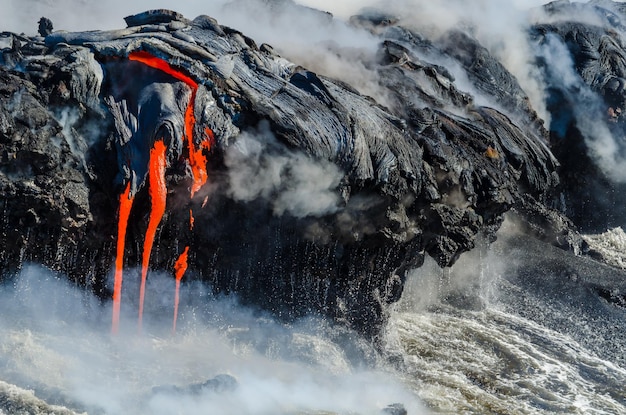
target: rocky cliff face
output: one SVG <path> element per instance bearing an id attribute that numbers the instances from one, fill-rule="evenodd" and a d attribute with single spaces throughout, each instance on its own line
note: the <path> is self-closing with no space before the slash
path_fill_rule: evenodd
<path id="1" fill-rule="evenodd" d="M 551 132 L 551 148 L 562 164 L 560 171 L 564 211 L 585 232 L 602 232 L 608 227 L 624 226 L 621 208 L 624 204 L 624 179 L 623 138 L 626 131 L 623 114 L 625 106 L 624 77 L 626 73 L 624 43 L 624 6 L 620 3 L 594 1 L 587 4 L 556 2 L 545 7 L 551 22 L 535 25 L 530 33 L 537 45 L 538 64 L 545 74 L 549 109 L 552 115 Z M 560 63 L 556 65 L 546 60 L 546 56 L 561 56 Z M 595 16 L 593 22 L 583 20 L 581 16 Z M 568 20 L 558 16 L 571 16 Z"/>
<path id="2" fill-rule="evenodd" d="M 578 111 L 565 104 L 577 93 L 564 85 L 550 83 L 552 124 L 544 127 L 516 79 L 468 31 L 454 30 L 432 40 L 374 11 L 352 18 L 351 23 L 373 32 L 381 40 L 377 61 L 371 64 L 386 98 L 384 105 L 340 81 L 316 74 L 278 55 L 270 45 L 261 44 L 205 15 L 189 20 L 173 11 L 155 10 L 126 18 L 127 28 L 113 31 L 44 33 L 46 38 L 3 33 L 0 60 L 0 188 L 3 215 L 0 227 L 0 267 L 14 271 L 27 261 L 42 263 L 109 299 L 124 267 L 137 267 L 180 272 L 185 257 L 185 278 L 206 280 L 217 293 L 236 292 L 244 302 L 257 305 L 288 318 L 314 313 L 329 315 L 373 338 L 384 321 L 384 308 L 400 298 L 407 269 L 420 266 L 426 254 L 448 267 L 481 236 L 493 239 L 507 211 L 516 211 L 536 237 L 578 251 L 582 246 L 571 222 L 554 208 L 562 193 L 575 220 L 589 213 L 574 204 L 584 190 L 575 184 L 580 174 L 570 156 L 571 140 L 581 141 L 581 153 L 587 154 Z M 622 128 L 623 91 L 621 39 L 617 12 L 606 12 L 603 27 L 564 22 L 536 25 L 531 31 L 538 45 L 553 45 L 560 38 L 576 64 L 571 72 L 600 104 L 608 130 Z M 442 61 L 461 69 L 479 94 L 489 95 L 498 109 L 475 104 L 473 94 L 462 90 Z M 537 56 L 548 79 L 559 79 L 545 58 L 546 48 L 537 47 Z M 614 182 L 588 159 L 597 179 Z M 289 2 L 273 2 L 274 7 L 297 7 Z M 550 14 L 570 5 L 552 5 Z M 562 166 L 549 148 L 552 142 Z"/>

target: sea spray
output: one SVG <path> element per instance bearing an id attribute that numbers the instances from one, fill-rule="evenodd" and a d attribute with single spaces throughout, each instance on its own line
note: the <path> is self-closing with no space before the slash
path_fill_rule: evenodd
<path id="1" fill-rule="evenodd" d="M 143 336 L 138 336 L 134 330 L 120 330 L 117 336 L 110 336 L 106 329 L 105 311 L 111 304 L 101 304 L 89 294 L 49 271 L 37 266 L 27 266 L 12 283 L 0 286 L 0 311 L 5 318 L 0 321 L 0 362 L 2 381 L 33 389 L 35 396 L 45 397 L 47 404 L 61 403 L 75 412 L 141 414 L 169 414 L 179 411 L 190 415 L 212 413 L 239 415 L 317 413 L 377 415 L 390 404 L 402 403 L 412 415 L 428 414 L 411 392 L 398 381 L 393 370 L 380 361 L 367 358 L 369 346 L 357 335 L 322 319 L 306 319 L 290 324 L 277 322 L 269 316 L 239 305 L 234 297 L 206 300 L 210 288 L 199 284 L 187 284 L 181 288 L 188 300 L 181 306 L 177 336 L 171 336 L 171 309 L 150 310 L 145 316 Z M 151 302 L 168 303 L 171 298 L 172 279 L 165 273 L 152 273 L 146 288 Z M 221 392 L 210 390 L 197 393 L 184 392 L 188 386 L 205 382 L 220 374 L 228 374 L 236 380 L 237 388 Z M 125 284 L 126 294 L 137 294 L 138 284 Z M 168 385 L 174 386 L 183 392 L 177 394 L 165 393 Z"/>

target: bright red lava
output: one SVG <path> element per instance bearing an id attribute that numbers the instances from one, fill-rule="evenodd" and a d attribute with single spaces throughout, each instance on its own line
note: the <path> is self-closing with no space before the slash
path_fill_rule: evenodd
<path id="1" fill-rule="evenodd" d="M 188 160 L 192 173 L 192 182 L 190 190 L 191 199 L 206 184 L 208 177 L 206 166 L 207 160 L 204 151 L 209 151 L 214 142 L 214 133 L 209 127 L 205 128 L 204 137 L 200 145 L 196 146 L 194 139 L 194 130 L 196 122 L 194 111 L 198 83 L 190 77 L 179 70 L 172 67 L 168 62 L 145 51 L 134 51 L 128 55 L 129 60 L 138 62 L 166 73 L 176 79 L 183 82 L 191 88 L 191 96 L 184 114 L 184 129 L 182 139 L 187 148 Z M 141 330 L 144 303 L 145 287 L 150 257 L 157 229 L 165 212 L 167 193 L 165 177 L 165 170 L 167 165 L 166 154 L 167 148 L 162 141 L 156 141 L 150 152 L 149 169 L 149 189 L 151 201 L 151 209 L 144 242 L 142 261 L 142 276 L 140 290 L 139 313 L 139 330 Z M 117 334 L 119 323 L 122 277 L 126 228 L 134 198 L 130 196 L 130 182 L 120 198 L 116 267 L 113 301 L 114 302 L 112 332 Z M 175 330 L 178 310 L 180 282 L 187 269 L 187 260 L 189 247 L 187 246 L 176 262 L 175 266 L 176 286 L 173 329 Z M 193 229 L 194 219 L 192 210 L 190 210 L 189 229 Z M 202 205 L 206 205 L 206 196 Z"/>
<path id="2" fill-rule="evenodd" d="M 189 153 L 189 162 L 192 170 L 193 180 L 191 191 L 191 198 L 206 183 L 208 176 L 206 169 L 206 158 L 203 153 L 203 149 L 209 150 L 214 139 L 213 132 L 208 128 L 205 129 L 206 137 L 199 148 L 196 148 L 193 138 L 193 132 L 196 121 L 194 111 L 195 100 L 198 87 L 198 83 L 187 75 L 174 68 L 166 61 L 160 58 L 156 57 L 145 51 L 134 51 L 129 54 L 129 60 L 136 61 L 156 69 L 160 70 L 185 83 L 192 89 L 192 95 L 187 106 L 185 113 L 185 125 L 184 134 Z"/>
<path id="3" fill-rule="evenodd" d="M 162 140 L 154 143 L 154 147 L 150 151 L 149 168 L 149 192 L 151 200 L 151 209 L 148 224 L 144 241 L 144 246 L 142 260 L 142 274 L 140 292 L 138 322 L 139 329 L 141 332 L 145 292 L 145 287 L 150 257 L 156 232 L 159 225 L 165 212 L 166 205 L 167 189 L 165 179 L 165 171 L 167 163 L 166 156 L 166 152 L 167 148 Z"/>
<path id="4" fill-rule="evenodd" d="M 133 51 L 128 56 L 129 60 L 139 62 L 156 69 L 160 70 L 185 83 L 195 91 L 198 86 L 197 82 L 187 75 L 178 70 L 173 68 L 167 61 L 156 57 L 145 51 Z"/>
<path id="5" fill-rule="evenodd" d="M 176 282 L 175 295 L 174 311 L 173 322 L 173 326 L 172 331 L 175 332 L 176 331 L 176 327 L 178 311 L 179 302 L 180 282 L 182 278 L 186 271 L 188 264 L 188 253 L 189 247 L 187 246 L 183 252 L 179 257 L 176 262 L 174 266 Z"/>
<path id="6" fill-rule="evenodd" d="M 126 187 L 125 191 L 120 195 L 119 210 L 117 243 L 116 260 L 116 267 L 114 283 L 113 304 L 112 327 L 112 333 L 117 334 L 119 327 L 119 322 L 121 298 L 121 292 L 123 276 L 124 253 L 126 233 L 128 220 L 133 202 L 133 197 L 130 196 L 130 181 Z"/>
<path id="7" fill-rule="evenodd" d="M 204 149 L 209 150 L 213 139 L 213 132 L 208 128 L 205 129 L 205 137 L 201 143 L 200 147 L 196 147 L 193 138 L 193 132 L 196 121 L 194 111 L 194 106 L 196 94 L 196 90 L 193 90 L 192 96 L 185 113 L 185 136 L 189 152 L 189 161 L 193 177 L 193 181 L 191 189 L 191 198 L 197 193 L 207 181 L 208 175 L 206 168 L 206 158 L 203 152 Z"/>

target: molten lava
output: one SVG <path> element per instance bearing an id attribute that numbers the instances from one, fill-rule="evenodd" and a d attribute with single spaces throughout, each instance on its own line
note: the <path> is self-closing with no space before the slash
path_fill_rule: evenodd
<path id="1" fill-rule="evenodd" d="M 208 128 L 205 129 L 205 137 L 201 143 L 200 147 L 196 147 L 193 138 L 193 132 L 196 121 L 194 111 L 194 104 L 196 95 L 196 91 L 194 90 L 189 104 L 186 110 L 185 117 L 185 136 L 189 152 L 189 163 L 191 168 L 193 179 L 191 190 L 191 197 L 193 197 L 207 181 L 208 176 L 206 168 L 206 158 L 202 150 L 210 150 L 212 141 L 214 140 L 212 131 Z"/>
<path id="2" fill-rule="evenodd" d="M 174 313 L 173 320 L 173 332 L 176 332 L 176 327 L 178 311 L 179 302 L 180 282 L 182 278 L 186 271 L 188 264 L 188 253 L 189 247 L 187 246 L 183 252 L 179 257 L 176 262 L 174 266 L 176 282 L 175 293 Z"/>
<path id="3" fill-rule="evenodd" d="M 206 182 L 208 177 L 206 169 L 206 158 L 203 153 L 203 149 L 209 150 L 214 139 L 213 132 L 208 128 L 204 129 L 206 137 L 198 149 L 195 144 L 193 132 L 196 121 L 194 110 L 196 95 L 199 84 L 187 75 L 174 68 L 166 61 L 156 57 L 145 51 L 134 51 L 129 54 L 129 60 L 136 61 L 156 69 L 160 70 L 185 83 L 192 89 L 192 94 L 185 112 L 185 121 L 184 136 L 189 153 L 189 163 L 191 167 L 193 178 L 191 193 L 192 198 Z"/>
<path id="4" fill-rule="evenodd" d="M 141 331 L 146 281 L 150 257 L 157 228 L 165 212 L 166 205 L 167 189 L 165 179 L 166 161 L 166 147 L 163 141 L 156 141 L 150 152 L 149 165 L 149 192 L 151 200 L 151 210 L 145 237 L 144 242 L 144 247 L 142 259 L 142 274 L 140 290 L 139 309 L 138 324 Z"/>
<path id="5" fill-rule="evenodd" d="M 174 68 L 166 61 L 156 57 L 145 51 L 133 51 L 128 55 L 129 60 L 139 62 L 166 73 L 171 76 L 185 83 L 192 88 L 193 91 L 197 90 L 198 86 L 197 82 L 180 71 Z"/>
<path id="6" fill-rule="evenodd" d="M 124 253 L 127 225 L 133 202 L 133 197 L 130 196 L 130 181 L 120 197 L 119 208 L 118 229 L 116 259 L 116 268 L 114 282 L 113 304 L 112 331 L 114 334 L 118 332 L 121 300 L 121 292 L 123 276 Z"/>
<path id="7" fill-rule="evenodd" d="M 129 60 L 138 62 L 161 71 L 186 84 L 191 88 L 191 96 L 184 114 L 184 128 L 182 140 L 186 148 L 187 160 L 191 169 L 192 177 L 190 192 L 191 199 L 206 184 L 208 177 L 206 166 L 207 160 L 204 152 L 210 150 L 215 138 L 210 128 L 205 128 L 204 137 L 199 146 L 196 146 L 194 139 L 194 130 L 196 122 L 194 111 L 198 83 L 182 72 L 174 68 L 167 62 L 144 51 L 134 51 L 129 54 Z M 149 163 L 149 191 L 151 202 L 151 209 L 144 241 L 142 261 L 142 273 L 140 290 L 139 313 L 139 329 L 141 330 L 147 272 L 156 232 L 165 212 L 167 195 L 167 187 L 165 177 L 165 172 L 167 165 L 167 148 L 163 141 L 159 140 L 154 145 L 150 152 Z M 119 323 L 120 305 L 126 229 L 134 198 L 130 194 L 130 182 L 120 198 L 116 267 L 113 300 L 114 301 L 112 331 L 117 334 Z M 178 311 L 180 282 L 188 267 L 188 253 L 189 247 L 187 246 L 174 265 L 176 281 L 173 330 L 175 331 Z M 194 222 L 193 211 L 190 209 L 189 229 L 193 230 Z M 205 197 L 202 207 L 207 203 Z"/>

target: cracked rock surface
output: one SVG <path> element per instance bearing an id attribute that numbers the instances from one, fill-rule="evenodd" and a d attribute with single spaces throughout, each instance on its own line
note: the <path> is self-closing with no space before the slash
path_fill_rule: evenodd
<path id="1" fill-rule="evenodd" d="M 157 235 L 150 268 L 171 271 L 182 245 L 190 246 L 189 277 L 209 282 L 216 293 L 237 292 L 243 302 L 256 305 L 289 319 L 319 312 L 375 338 L 384 322 L 386 306 L 400 299 L 406 271 L 421 265 L 428 254 L 442 266 L 450 266 L 482 236 L 493 240 L 506 212 L 513 209 L 529 221 L 550 228 L 536 237 L 572 250 L 581 244 L 571 223 L 550 206 L 559 182 L 559 163 L 548 147 L 549 137 L 515 78 L 468 33 L 454 31 L 435 41 L 374 15 L 362 15 L 351 22 L 376 29 L 381 42 L 375 69 L 389 99 L 383 105 L 341 81 L 319 75 L 281 57 L 268 45 L 257 45 L 253 39 L 204 15 L 191 20 L 169 10 L 154 10 L 126 18 L 126 29 L 88 32 L 53 32 L 42 38 L 4 33 L 0 58 L 0 203 L 4 213 L 0 227 L 0 266 L 17 270 L 25 260 L 43 263 L 109 299 L 112 288 L 105 282 L 114 262 L 118 204 L 123 184 L 128 182 L 135 201 L 129 224 L 128 242 L 127 266 L 138 265 L 150 206 L 148 187 L 150 149 L 158 139 L 167 142 L 167 211 Z M 193 142 L 198 145 L 209 128 L 215 140 L 202 151 L 210 181 L 191 199 L 187 195 L 193 179 L 184 136 L 190 128 Z M 499 109 L 477 105 L 470 93 L 460 90 L 449 70 L 429 58 L 435 56 L 457 61 L 481 92 L 492 96 Z M 164 61 L 176 75 L 131 59 L 139 53 Z M 187 103 L 192 102 L 193 125 L 188 127 Z M 609 92 L 614 84 L 608 81 L 596 88 Z M 188 226 L 190 208 L 193 212 L 193 230 Z"/>

